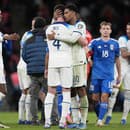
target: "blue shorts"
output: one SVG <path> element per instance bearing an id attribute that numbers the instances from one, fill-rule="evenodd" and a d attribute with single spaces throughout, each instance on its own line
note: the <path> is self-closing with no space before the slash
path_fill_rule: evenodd
<path id="1" fill-rule="evenodd" d="M 106 93 L 111 94 L 112 93 L 113 81 L 114 80 L 110 80 L 106 79 L 108 80 L 104 79 L 92 79 L 90 87 L 90 93 Z"/>

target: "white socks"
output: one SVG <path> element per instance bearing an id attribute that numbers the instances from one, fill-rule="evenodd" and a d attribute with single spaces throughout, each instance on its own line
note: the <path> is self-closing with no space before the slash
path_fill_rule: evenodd
<path id="1" fill-rule="evenodd" d="M 79 124 L 79 102 L 77 101 L 77 97 L 75 96 L 76 97 L 72 97 L 71 100 L 71 108 L 73 120 L 73 123 Z"/>
<path id="2" fill-rule="evenodd" d="M 31 105 L 31 95 L 27 94 L 26 96 L 25 103 L 25 107 L 26 115 L 26 119 L 27 121 L 31 121 L 31 116 L 32 118 L 30 109 Z"/>
<path id="3" fill-rule="evenodd" d="M 118 88 L 113 88 L 112 95 L 109 97 L 108 108 L 107 116 L 112 116 L 112 112 L 115 104 L 116 102 L 116 100 L 119 90 Z"/>
<path id="4" fill-rule="evenodd" d="M 25 121 L 31 121 L 31 117 L 30 106 L 31 98 L 29 94 L 25 95 L 26 94 L 22 94 L 19 100 L 19 104 L 18 113 L 19 118 L 18 116 L 19 120 L 23 121 L 27 120 Z"/>
<path id="5" fill-rule="evenodd" d="M 70 92 L 66 91 L 68 92 L 64 92 L 62 93 L 63 95 L 62 108 L 61 120 L 60 118 L 60 123 L 65 123 L 66 122 L 66 118 L 67 116 L 70 112 L 70 105 L 71 101 Z"/>
<path id="6" fill-rule="evenodd" d="M 25 103 L 26 95 L 24 94 L 22 94 L 19 100 L 18 114 L 19 118 L 18 116 L 19 120 L 24 121 L 25 120 L 24 116 L 25 110 Z"/>
<path id="7" fill-rule="evenodd" d="M 130 110 L 130 99 L 125 99 L 124 101 L 124 105 L 123 108 L 124 106 L 123 111 L 122 119 L 125 119 L 126 120 L 129 112 Z"/>
<path id="8" fill-rule="evenodd" d="M 89 105 L 87 96 L 83 96 L 85 97 L 80 97 L 80 103 L 81 117 L 81 122 L 85 124 L 86 124 L 87 119 L 88 115 L 88 105 Z"/>
<path id="9" fill-rule="evenodd" d="M 44 106 L 45 118 L 45 123 L 47 123 L 51 124 L 51 116 L 53 105 L 53 103 L 55 95 L 51 93 L 48 92 L 44 102 Z"/>

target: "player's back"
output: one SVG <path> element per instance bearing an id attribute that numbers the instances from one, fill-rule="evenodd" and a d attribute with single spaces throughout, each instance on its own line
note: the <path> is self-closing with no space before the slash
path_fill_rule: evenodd
<path id="1" fill-rule="evenodd" d="M 48 40 L 47 38 L 47 42 L 49 50 L 49 67 L 67 67 L 72 65 L 72 46 L 62 41 L 56 40 Z M 51 34 L 53 30 L 56 34 L 60 34 L 65 35 L 67 32 L 67 34 L 70 33 L 70 36 L 72 32 L 69 29 L 69 25 L 67 23 L 63 22 L 57 22 L 53 24 L 48 27 L 46 31 L 46 35 Z"/>

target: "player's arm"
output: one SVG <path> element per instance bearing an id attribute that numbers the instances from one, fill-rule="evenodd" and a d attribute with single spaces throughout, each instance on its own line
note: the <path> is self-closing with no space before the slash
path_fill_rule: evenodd
<path id="1" fill-rule="evenodd" d="M 25 62 L 26 62 L 26 43 L 24 43 L 22 50 L 22 57 Z"/>
<path id="2" fill-rule="evenodd" d="M 128 52 L 127 48 L 122 48 L 120 49 L 121 53 L 121 56 L 126 59 L 130 57 L 130 52 Z"/>
<path id="3" fill-rule="evenodd" d="M 72 45 L 76 43 L 77 41 L 80 45 L 85 46 L 88 44 L 87 40 L 83 38 L 79 32 L 74 32 L 70 35 L 71 34 L 62 34 L 64 33 L 60 34 L 61 33 L 57 34 L 53 31 L 52 32 L 52 33 L 47 35 L 48 39 L 50 40 L 54 40 L 54 39 L 62 41 L 68 44 L 72 44 Z"/>
<path id="4" fill-rule="evenodd" d="M 118 86 L 120 85 L 121 80 L 121 66 L 119 57 L 116 57 L 115 61 L 116 65 L 116 67 L 118 75 L 116 80 L 117 82 L 116 81 L 116 86 Z M 119 85 L 118 85 L 118 84 L 119 84 Z"/>
<path id="5" fill-rule="evenodd" d="M 11 33 L 13 34 L 4 34 L 2 35 L 1 33 L 0 40 L 1 42 L 5 40 L 19 40 L 20 36 L 16 33 Z"/>
<path id="6" fill-rule="evenodd" d="M 19 40 L 20 36 L 16 33 L 11 33 L 13 34 L 4 34 L 3 37 L 4 40 Z"/>
<path id="7" fill-rule="evenodd" d="M 125 36 L 121 36 L 118 40 L 118 41 L 120 48 L 121 56 L 126 59 L 130 56 L 130 52 L 128 52 L 127 47 L 127 40 Z"/>
<path id="8" fill-rule="evenodd" d="M 47 47 L 46 52 L 45 61 L 45 65 L 44 76 L 44 78 L 47 78 L 48 74 L 48 68 L 49 56 L 49 52 Z"/>

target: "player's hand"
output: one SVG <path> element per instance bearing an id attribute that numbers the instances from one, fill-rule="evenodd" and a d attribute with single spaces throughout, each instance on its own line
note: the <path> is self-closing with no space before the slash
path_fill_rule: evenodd
<path id="1" fill-rule="evenodd" d="M 54 12 L 53 17 L 56 21 L 57 19 L 57 18 L 63 15 L 62 11 L 59 9 L 58 9 Z"/>
<path id="2" fill-rule="evenodd" d="M 44 78 L 46 78 L 47 80 L 48 74 L 48 69 L 45 69 L 44 74 Z"/>
<path id="3" fill-rule="evenodd" d="M 4 34 L 4 39 L 7 40 L 19 40 L 20 38 L 19 34 L 15 33 L 11 33 L 13 34 Z"/>
<path id="4" fill-rule="evenodd" d="M 52 33 L 47 35 L 47 38 L 50 40 L 54 40 L 55 38 L 55 32 L 53 30 Z"/>
<path id="5" fill-rule="evenodd" d="M 13 40 L 19 40 L 20 38 L 19 34 L 15 33 L 11 34 L 10 33 L 10 38 Z"/>
<path id="6" fill-rule="evenodd" d="M 121 78 L 118 76 L 116 80 L 116 84 L 112 87 L 116 88 L 120 88 L 121 84 Z"/>

